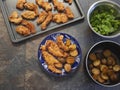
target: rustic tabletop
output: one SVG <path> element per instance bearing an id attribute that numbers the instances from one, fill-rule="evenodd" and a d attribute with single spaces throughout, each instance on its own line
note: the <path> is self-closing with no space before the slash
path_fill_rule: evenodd
<path id="1" fill-rule="evenodd" d="M 85 63 L 85 56 L 90 47 L 95 43 L 104 40 L 108 40 L 108 39 L 102 38 L 93 33 L 90 29 L 87 22 L 86 16 L 89 6 L 97 0 L 79 0 L 79 2 L 84 12 L 85 16 L 85 18 L 81 21 L 76 22 L 72 24 L 67 25 L 61 28 L 56 29 L 35 37 L 27 40 L 23 42 L 17 44 L 13 44 L 10 39 L 1 11 L 0 12 L 0 90 L 91 90 L 120 90 L 120 85 L 117 85 L 119 86 L 109 88 L 103 87 L 93 82 L 89 76 L 88 75 L 86 71 L 84 61 Z M 82 51 L 82 60 L 77 72 L 71 77 L 65 78 L 55 78 L 51 76 L 48 76 L 40 67 L 37 55 L 37 52 L 39 44 L 48 34 L 54 33 L 55 32 L 61 32 L 66 33 L 71 35 L 77 39 L 81 47 Z M 110 40 L 120 43 L 120 36 L 117 37 L 112 39 L 109 39 Z M 112 0 L 114 1 L 120 4 L 120 0 Z"/>

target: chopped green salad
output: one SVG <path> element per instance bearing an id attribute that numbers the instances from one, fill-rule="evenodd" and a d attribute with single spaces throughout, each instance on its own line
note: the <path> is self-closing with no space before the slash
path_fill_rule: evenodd
<path id="1" fill-rule="evenodd" d="M 114 8 L 110 7 L 106 6 L 108 7 L 104 6 L 102 6 L 97 8 L 96 8 L 92 14 L 90 18 L 90 22 L 95 31 L 99 33 L 100 34 L 105 35 L 109 35 L 114 32 L 118 30 L 120 27 L 120 20 L 117 20 L 116 17 L 118 15 L 120 15 L 120 13 L 117 12 Z"/>

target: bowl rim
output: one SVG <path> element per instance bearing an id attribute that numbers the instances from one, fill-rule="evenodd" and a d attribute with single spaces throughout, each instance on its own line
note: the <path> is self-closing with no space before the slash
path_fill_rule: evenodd
<path id="1" fill-rule="evenodd" d="M 99 36 L 106 38 L 114 38 L 119 36 L 120 34 L 120 33 L 114 34 L 116 35 L 108 36 L 107 36 L 100 34 L 94 30 L 90 23 L 89 17 L 90 18 L 91 11 L 93 8 L 95 6 L 100 3 L 106 2 L 107 3 L 113 4 L 118 7 L 120 8 L 120 5 L 113 1 L 109 0 L 101 0 L 94 2 L 89 8 L 87 14 L 87 18 L 88 24 L 90 28 L 93 32 Z"/>
<path id="2" fill-rule="evenodd" d="M 113 85 L 108 85 L 102 84 L 97 81 L 92 77 L 88 68 L 88 57 L 91 51 L 95 46 L 100 44 L 103 43 L 107 43 L 107 42 L 115 44 L 119 46 L 120 46 L 120 44 L 114 41 L 108 40 L 102 40 L 104 41 L 100 41 L 96 43 L 91 47 L 90 48 L 87 53 L 85 60 L 85 64 L 87 72 L 90 77 L 93 81 L 99 85 L 106 87 L 114 87 L 118 85 L 120 85 L 120 82 Z"/>

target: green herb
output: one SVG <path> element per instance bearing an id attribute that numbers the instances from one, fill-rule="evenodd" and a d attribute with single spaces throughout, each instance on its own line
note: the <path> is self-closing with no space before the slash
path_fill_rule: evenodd
<path id="1" fill-rule="evenodd" d="M 116 10 L 114 8 L 110 7 L 106 6 L 108 7 L 104 6 L 103 6 L 96 8 L 94 12 L 93 12 L 91 17 L 90 18 L 90 22 L 95 31 L 103 35 L 109 35 L 114 32 L 118 30 L 120 27 L 120 20 L 117 20 L 115 19 L 117 14 L 118 14 Z"/>

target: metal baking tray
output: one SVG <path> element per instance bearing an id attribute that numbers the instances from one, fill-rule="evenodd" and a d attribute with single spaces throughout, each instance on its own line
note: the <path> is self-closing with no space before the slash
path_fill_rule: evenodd
<path id="1" fill-rule="evenodd" d="M 71 20 L 70 19 L 67 23 L 61 24 L 57 24 L 52 22 L 48 25 L 46 30 L 41 30 L 40 25 L 37 25 L 36 20 L 38 19 L 33 20 L 29 20 L 32 21 L 36 28 L 36 31 L 38 31 L 34 34 L 32 34 L 28 36 L 22 36 L 18 34 L 15 30 L 15 29 L 17 25 L 13 25 L 15 24 L 9 22 L 8 17 L 10 16 L 11 12 L 16 11 L 20 14 L 18 15 L 20 15 L 22 11 L 21 11 L 17 9 L 16 10 L 16 6 L 17 0 L 0 0 L 0 5 L 4 19 L 8 30 L 8 32 L 12 42 L 15 43 L 26 40 L 26 39 L 31 38 L 35 36 L 46 32 L 52 30 L 63 26 L 74 22 L 80 20 L 82 20 L 84 18 L 84 14 L 80 5 L 78 1 L 79 0 L 73 0 L 73 2 L 70 6 L 68 3 L 64 3 L 65 6 L 69 6 L 74 14 L 75 16 L 75 18 Z M 35 3 L 35 0 L 28 0 L 26 1 L 31 2 Z M 39 12 L 43 9 L 39 8 Z M 64 0 L 57 0 L 60 1 L 64 2 Z M 54 13 L 55 11 L 53 10 L 52 12 Z"/>

